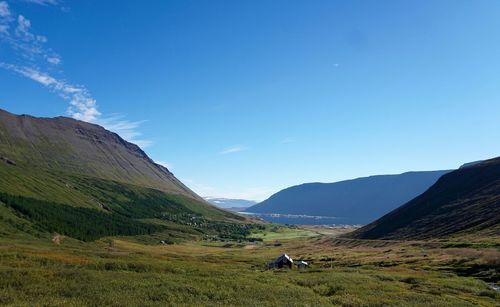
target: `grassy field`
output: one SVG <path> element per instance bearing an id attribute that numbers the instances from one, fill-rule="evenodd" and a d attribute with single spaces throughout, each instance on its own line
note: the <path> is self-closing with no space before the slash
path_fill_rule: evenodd
<path id="1" fill-rule="evenodd" d="M 141 306 L 222 306 L 324 306 L 328 305 L 351 306 L 498 306 L 500 297 L 484 280 L 498 281 L 499 248 L 487 246 L 476 247 L 448 246 L 443 243 L 340 240 L 332 236 L 309 230 L 267 226 L 251 235 L 264 239 L 258 242 L 185 240 L 178 244 L 164 245 L 149 237 L 107 237 L 90 243 L 64 237 L 41 236 L 37 238 L 30 235 L 2 236 L 0 240 L 0 306 L 99 306 L 103 305 L 118 306 L 130 305 Z M 285 252 L 295 259 L 306 259 L 312 266 L 305 270 L 266 270 L 268 261 Z M 166 235 L 158 234 L 155 239 Z M 470 277 L 476 273 L 482 276 Z"/>
<path id="2" fill-rule="evenodd" d="M 319 235 L 319 233 L 315 231 L 302 228 L 294 228 L 275 226 L 269 226 L 263 231 L 258 231 L 253 233 L 248 237 L 261 239 L 264 241 L 273 241 L 288 240 L 302 238 L 313 237 Z"/>

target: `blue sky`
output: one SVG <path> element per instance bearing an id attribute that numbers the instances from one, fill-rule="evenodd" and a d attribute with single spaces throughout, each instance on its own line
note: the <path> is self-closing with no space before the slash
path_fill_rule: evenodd
<path id="1" fill-rule="evenodd" d="M 306 182 L 330 182 L 368 175 L 454 168 L 465 162 L 497 156 L 500 152 L 500 12 L 500 1 L 293 1 L 289 0 L 223 1 L 138 1 L 0 0 L 0 107 L 12 112 L 46 116 L 65 115 L 98 123 L 141 145 L 154 160 L 167 164 L 177 176 L 201 195 L 261 200 L 282 188 Z"/>

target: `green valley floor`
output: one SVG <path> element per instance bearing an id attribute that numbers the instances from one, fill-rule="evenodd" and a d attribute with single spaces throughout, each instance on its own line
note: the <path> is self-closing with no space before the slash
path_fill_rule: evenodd
<path id="1" fill-rule="evenodd" d="M 264 240 L 253 242 L 230 242 L 187 241 L 168 245 L 138 237 L 109 237 L 90 242 L 83 242 L 57 235 L 37 238 L 19 235 L 0 238 L 0 305 L 7 306 L 232 306 L 465 306 L 500 306 L 500 295 L 488 283 L 498 282 L 498 271 L 500 255 L 498 243 L 467 244 L 439 242 L 360 241 L 335 238 L 338 233 L 273 226 L 252 235 Z M 307 269 L 267 270 L 266 263 L 285 252 L 295 259 L 304 259 L 312 265 Z"/>

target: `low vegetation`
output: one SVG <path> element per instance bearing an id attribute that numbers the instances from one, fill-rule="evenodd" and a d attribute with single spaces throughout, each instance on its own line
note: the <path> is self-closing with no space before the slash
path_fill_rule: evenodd
<path id="1" fill-rule="evenodd" d="M 12 196 L 4 193 L 0 193 L 0 201 L 13 209 L 20 215 L 27 218 L 42 231 L 55 232 L 81 240 L 86 241 L 91 241 L 105 236 L 150 234 L 161 229 L 158 225 L 144 223 L 130 219 L 118 214 L 106 213 L 93 209 L 79 207 L 75 207 L 18 196 Z"/>
<path id="2" fill-rule="evenodd" d="M 78 207 L 92 208 L 120 214 L 135 219 L 153 218 L 163 213 L 177 214 L 183 212 L 198 214 L 214 220 L 224 220 L 228 219 L 238 221 L 244 220 L 240 216 L 221 210 L 185 196 L 181 195 L 170 194 L 150 188 L 109 180 L 80 175 L 71 174 L 59 171 L 49 171 L 42 169 L 33 169 L 22 166 L 10 167 L 4 163 L 0 163 L 0 192 L 12 195 L 21 195 L 26 197 Z"/>
<path id="3" fill-rule="evenodd" d="M 163 213 L 160 217 L 160 219 L 174 223 L 191 227 L 193 229 L 198 231 L 203 234 L 206 240 L 219 241 L 231 241 L 240 240 L 252 241 L 261 240 L 261 239 L 249 236 L 253 231 L 257 231 L 265 229 L 264 225 L 259 224 L 227 222 L 210 220 L 199 214 L 184 213 L 177 214 Z"/>
<path id="4" fill-rule="evenodd" d="M 302 233 L 301 229 L 273 229 L 267 227 L 262 231 L 283 243 L 279 247 L 272 242 L 251 242 L 230 245 L 226 243 L 199 241 L 186 241 L 174 245 L 136 243 L 133 237 L 112 237 L 85 243 L 64 237 L 58 245 L 47 239 L 17 240 L 5 238 L 0 239 L 0 305 L 102 305 L 121 306 L 125 305 L 228 306 L 321 306 L 328 305 L 351 306 L 375 306 L 398 305 L 425 306 L 498 306 L 499 295 L 480 279 L 460 276 L 450 266 L 455 262 L 465 261 L 461 256 L 453 253 L 454 248 L 427 247 L 424 243 L 403 244 L 390 242 L 365 244 L 360 241 L 346 241 L 319 234 L 305 238 L 288 239 L 293 232 Z M 307 259 L 312 266 L 305 270 L 266 270 L 267 262 L 285 251 L 295 259 Z M 484 255 L 476 255 L 476 261 L 484 261 Z"/>

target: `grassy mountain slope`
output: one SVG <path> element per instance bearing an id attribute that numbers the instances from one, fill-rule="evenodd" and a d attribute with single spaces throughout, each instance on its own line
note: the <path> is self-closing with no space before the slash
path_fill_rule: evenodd
<path id="1" fill-rule="evenodd" d="M 445 175 L 426 192 L 374 222 L 347 236 L 363 239 L 421 239 L 438 238 L 454 236 L 472 236 L 477 233 L 489 236 L 500 237 L 500 157 L 459 169 Z"/>
<path id="2" fill-rule="evenodd" d="M 80 174 L 158 189 L 170 193 L 180 194 L 194 198 L 200 198 L 185 186 L 166 168 L 153 162 L 139 147 L 124 140 L 116 134 L 106 130 L 100 126 L 64 117 L 50 118 L 38 118 L 26 115 L 19 116 L 0 110 L 0 157 L 13 161 L 18 165 L 40 169 L 76 174 Z"/>
<path id="3" fill-rule="evenodd" d="M 83 240 L 90 240 L 109 235 L 129 235 L 148 234 L 170 230 L 190 232 L 190 221 L 196 220 L 206 228 L 213 227 L 212 223 L 230 223 L 243 220 L 243 218 L 210 205 L 180 182 L 165 168 L 156 164 L 138 147 L 123 140 L 117 135 L 98 126 L 66 118 L 45 119 L 28 116 L 17 116 L 0 110 L 0 216 L 6 223 L 0 226 L 0 232 L 16 235 L 19 230 L 35 236 L 43 236 L 52 231 Z M 201 235 L 205 232 L 201 230 L 196 234 Z M 15 225 L 25 225 L 20 228 Z"/>
<path id="4" fill-rule="evenodd" d="M 410 172 L 397 175 L 385 175 L 360 178 L 333 183 L 310 183 L 287 188 L 273 195 L 268 199 L 246 210 L 250 212 L 265 213 L 300 214 L 339 217 L 339 223 L 355 223 L 364 224 L 370 222 L 422 193 L 448 171 L 430 171 L 428 172 Z"/>

